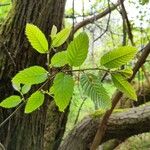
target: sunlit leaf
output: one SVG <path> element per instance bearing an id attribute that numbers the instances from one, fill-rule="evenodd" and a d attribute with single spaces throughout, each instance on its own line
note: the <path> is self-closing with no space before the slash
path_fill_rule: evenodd
<path id="1" fill-rule="evenodd" d="M 22 94 L 24 94 L 28 93 L 31 88 L 31 85 L 23 85 L 21 89 Z"/>
<path id="2" fill-rule="evenodd" d="M 117 68 L 123 65 L 124 65 L 134 58 L 137 49 L 135 47 L 127 46 L 122 46 L 124 47 L 120 47 L 107 53 L 102 56 L 101 61 L 101 65 L 105 66 L 105 67 L 110 69 L 113 68 Z"/>
<path id="3" fill-rule="evenodd" d="M 53 94 L 54 94 L 54 99 L 56 104 L 59 108 L 60 111 L 64 111 L 64 109 L 68 106 L 72 96 L 73 95 L 74 83 L 72 76 L 64 74 L 65 73 L 58 73 L 55 78 L 54 81 L 53 85 L 50 90 L 50 93 Z"/>
<path id="4" fill-rule="evenodd" d="M 67 54 L 67 52 L 65 51 L 61 51 L 63 52 L 59 52 L 54 55 L 51 60 L 51 65 L 55 67 L 61 67 L 68 63 Z"/>
<path id="5" fill-rule="evenodd" d="M 44 82 L 48 77 L 48 73 L 43 67 L 37 66 L 34 66 L 27 68 L 23 70 L 18 73 L 13 77 L 12 82 L 15 84 L 22 84 L 20 83 L 27 85 L 25 84 L 29 85 L 38 84 Z"/>
<path id="6" fill-rule="evenodd" d="M 70 34 L 71 30 L 71 28 L 66 28 L 62 30 L 55 35 L 53 39 L 52 37 L 52 47 L 59 47 L 60 46 L 66 41 Z"/>
<path id="7" fill-rule="evenodd" d="M 52 39 L 56 36 L 57 32 L 57 28 L 54 24 L 51 31 L 51 35 L 49 35 L 53 38 Z"/>
<path id="8" fill-rule="evenodd" d="M 47 53 L 48 51 L 48 44 L 47 40 L 45 36 L 40 29 L 36 26 L 32 24 L 27 23 L 25 31 L 27 37 L 33 48 L 39 52 L 40 53 Z"/>
<path id="9" fill-rule="evenodd" d="M 44 94 L 42 92 L 38 91 L 34 93 L 28 98 L 27 103 L 25 107 L 25 113 L 30 113 L 37 109 L 38 108 L 43 104 L 44 100 Z"/>
<path id="10" fill-rule="evenodd" d="M 15 107 L 21 103 L 22 101 L 20 97 L 21 96 L 14 95 L 12 96 L 11 96 L 3 100 L 0 104 L 1 107 L 7 108 L 11 108 Z"/>
<path id="11" fill-rule="evenodd" d="M 87 57 L 89 45 L 89 40 L 88 35 L 84 32 L 83 32 L 79 34 L 69 45 L 67 49 L 67 51 L 68 61 L 70 65 L 76 67 L 81 66 Z"/>
<path id="12" fill-rule="evenodd" d="M 124 78 L 121 74 L 117 73 L 113 73 L 115 74 L 112 74 L 112 80 L 115 86 L 122 92 L 127 96 L 133 100 L 137 100 L 137 96 L 135 91 L 131 84 L 127 81 L 125 77 Z"/>

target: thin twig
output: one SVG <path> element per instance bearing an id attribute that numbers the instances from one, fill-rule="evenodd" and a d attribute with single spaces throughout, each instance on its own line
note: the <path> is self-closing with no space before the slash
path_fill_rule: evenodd
<path id="1" fill-rule="evenodd" d="M 122 0 L 120 0 L 122 11 L 122 16 L 126 22 L 128 34 L 128 36 L 130 40 L 132 45 L 135 46 L 135 43 L 134 43 L 132 31 L 130 22 L 128 18 L 128 17 L 124 4 Z"/>
<path id="2" fill-rule="evenodd" d="M 6 46 L 4 44 L 4 49 L 5 49 L 7 54 L 11 60 L 14 67 L 15 68 L 16 68 L 16 64 L 15 61 L 11 55 L 11 54 Z"/>
<path id="3" fill-rule="evenodd" d="M 99 67 L 95 68 L 86 68 L 82 69 L 70 70 L 63 70 L 63 72 L 77 72 L 90 71 L 99 70 L 109 72 L 109 70 L 101 68 L 97 68 Z"/>
<path id="4" fill-rule="evenodd" d="M 97 23 L 96 22 L 93 24 L 97 25 L 95 26 L 104 31 L 106 30 L 106 29 L 102 27 Z M 110 31 L 111 33 L 115 35 L 122 36 L 122 34 L 116 33 L 118 32 Z M 107 31 L 106 34 L 108 34 Z"/>
<path id="5" fill-rule="evenodd" d="M 107 22 L 106 28 L 102 34 L 95 39 L 94 38 L 94 42 L 95 42 L 101 38 L 108 30 L 111 17 L 111 12 L 112 11 L 110 11 Z M 109 0 L 108 1 L 108 9 L 110 9 L 111 10 Z"/>
<path id="6" fill-rule="evenodd" d="M 126 40 L 127 36 L 126 31 L 126 22 L 124 17 L 123 16 L 122 11 L 121 13 L 122 18 L 123 22 L 122 24 L 123 26 L 123 30 L 122 31 L 123 33 L 122 46 L 125 46 L 126 44 Z"/>
<path id="7" fill-rule="evenodd" d="M 76 118 L 74 122 L 74 124 L 75 126 L 78 121 L 81 110 L 87 98 L 85 97 L 82 102 L 78 110 Z"/>
<path id="8" fill-rule="evenodd" d="M 74 2 L 75 4 L 74 0 L 72 1 L 72 5 L 73 17 L 72 22 L 73 20 L 72 25 L 73 26 L 72 29 L 74 32 L 75 21 L 75 17 L 74 19 L 75 13 L 75 6 Z"/>
<path id="9" fill-rule="evenodd" d="M 105 72 L 105 73 L 102 78 L 101 81 L 102 83 L 104 81 L 108 74 L 108 72 Z"/>
<path id="10" fill-rule="evenodd" d="M 24 104 L 25 103 L 21 103 L 8 117 L 0 124 L 0 129 L 6 122 L 7 124 L 7 120 L 8 122 L 17 112 Z"/>

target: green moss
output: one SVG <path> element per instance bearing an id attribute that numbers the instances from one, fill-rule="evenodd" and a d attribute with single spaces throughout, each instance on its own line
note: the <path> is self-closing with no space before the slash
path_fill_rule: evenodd
<path id="1" fill-rule="evenodd" d="M 91 114 L 90 113 L 90 117 L 97 118 L 102 116 L 105 112 L 105 110 L 100 109 L 98 110 L 97 110 Z"/>
<path id="2" fill-rule="evenodd" d="M 106 111 L 107 110 L 98 109 L 100 110 L 96 110 L 94 113 L 90 114 L 90 117 L 98 118 L 102 116 L 103 116 L 103 115 Z M 124 112 L 130 110 L 127 108 L 125 109 L 115 109 L 113 110 L 113 114 L 116 113 Z"/>

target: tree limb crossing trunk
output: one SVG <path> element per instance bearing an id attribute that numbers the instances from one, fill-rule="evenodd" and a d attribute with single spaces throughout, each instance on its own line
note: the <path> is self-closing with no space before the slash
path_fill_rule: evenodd
<path id="1" fill-rule="evenodd" d="M 131 136 L 150 131 L 150 105 L 146 105 L 148 106 L 142 106 L 134 108 L 129 109 L 124 111 L 125 112 L 118 113 L 113 113 L 108 122 L 107 127 L 106 133 L 103 139 L 103 142 L 105 142 L 111 139 L 123 139 Z M 59 150 L 89 150 L 90 148 L 90 143 L 92 142 L 98 127 L 98 125 L 101 119 L 101 117 L 97 117 L 89 116 L 85 118 L 73 129 L 65 139 L 63 143 L 60 147 Z"/>

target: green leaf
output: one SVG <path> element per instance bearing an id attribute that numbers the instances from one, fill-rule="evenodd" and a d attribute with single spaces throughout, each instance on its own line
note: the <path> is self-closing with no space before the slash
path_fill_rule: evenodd
<path id="1" fill-rule="evenodd" d="M 54 55 L 51 60 L 51 65 L 55 67 L 61 67 L 67 64 L 68 62 L 67 56 L 67 52 L 65 51 L 61 51 L 63 52 L 59 52 Z"/>
<path id="2" fill-rule="evenodd" d="M 101 59 L 101 65 L 105 66 L 105 67 L 110 69 L 115 68 L 117 68 L 123 65 L 124 65 L 132 59 L 133 59 L 136 53 L 136 49 L 135 47 L 127 46 L 123 46 L 125 47 L 120 47 L 103 55 Z"/>
<path id="3" fill-rule="evenodd" d="M 60 46 L 66 41 L 70 34 L 71 28 L 66 28 L 62 30 L 56 34 L 52 40 L 52 47 L 59 47 Z"/>
<path id="4" fill-rule="evenodd" d="M 13 88 L 17 91 L 20 91 L 21 89 L 20 83 L 12 83 Z"/>
<path id="5" fill-rule="evenodd" d="M 130 68 L 125 68 L 127 69 L 119 70 L 119 74 L 120 72 L 124 77 L 128 78 L 132 76 L 133 72 L 134 71 Z"/>
<path id="6" fill-rule="evenodd" d="M 149 2 L 149 0 L 139 0 L 140 4 L 143 5 L 150 3 Z"/>
<path id="7" fill-rule="evenodd" d="M 89 39 L 86 33 L 84 32 L 83 32 L 79 34 L 69 45 L 67 49 L 67 53 L 68 59 L 70 65 L 76 67 L 81 66 L 83 62 L 84 62 L 87 57 L 89 44 Z"/>
<path id="8" fill-rule="evenodd" d="M 42 92 L 38 91 L 34 93 L 29 97 L 29 98 L 25 107 L 25 113 L 30 113 L 37 109 L 38 108 L 43 104 L 44 100 L 44 94 Z"/>
<path id="9" fill-rule="evenodd" d="M 120 74 L 118 73 L 114 73 L 116 74 L 112 74 L 112 80 L 115 86 L 122 92 L 127 96 L 132 99 L 135 100 L 137 100 L 137 96 L 135 91 L 131 84 L 127 81 L 125 77 L 124 77 Z"/>
<path id="10" fill-rule="evenodd" d="M 51 31 L 51 35 L 49 35 L 53 38 L 52 39 L 56 36 L 57 32 L 57 28 L 54 24 Z"/>
<path id="11" fill-rule="evenodd" d="M 19 83 L 14 83 L 13 81 L 12 85 L 15 90 L 22 93 L 22 94 L 26 94 L 31 88 L 31 85 L 22 85 Z"/>
<path id="12" fill-rule="evenodd" d="M 106 90 L 103 86 L 98 78 L 92 74 L 83 74 L 81 77 L 80 82 L 83 90 L 85 94 L 91 98 L 91 99 L 95 104 L 97 106 L 103 109 L 109 109 L 111 106 L 111 101 L 109 96 Z"/>
<path id="13" fill-rule="evenodd" d="M 48 44 L 47 40 L 45 36 L 40 29 L 36 26 L 32 24 L 27 23 L 29 24 L 26 25 L 26 29 L 25 32 L 28 39 L 34 49 L 35 49 L 40 53 L 47 53 L 48 51 Z"/>
<path id="14" fill-rule="evenodd" d="M 14 76 L 12 80 L 12 83 L 17 84 L 23 84 L 27 85 L 25 84 L 29 85 L 38 84 L 44 82 L 48 77 L 48 73 L 43 67 L 37 66 L 33 66 L 28 68 L 27 68 L 21 71 Z"/>
<path id="15" fill-rule="evenodd" d="M 59 108 L 60 111 L 64 111 L 64 109 L 68 106 L 72 96 L 73 95 L 74 83 L 72 76 L 64 74 L 65 73 L 58 73 L 55 78 L 54 81 L 53 85 L 50 90 L 50 93 L 53 94 L 54 94 L 54 99 L 56 104 Z"/>
<path id="16" fill-rule="evenodd" d="M 25 94 L 29 92 L 31 88 L 31 85 L 23 85 L 23 87 L 21 89 L 22 94 Z"/>
<path id="17" fill-rule="evenodd" d="M 1 107 L 7 108 L 11 108 L 15 107 L 22 102 L 22 101 L 20 97 L 21 96 L 12 95 L 14 96 L 11 96 L 3 100 L 0 104 Z"/>

